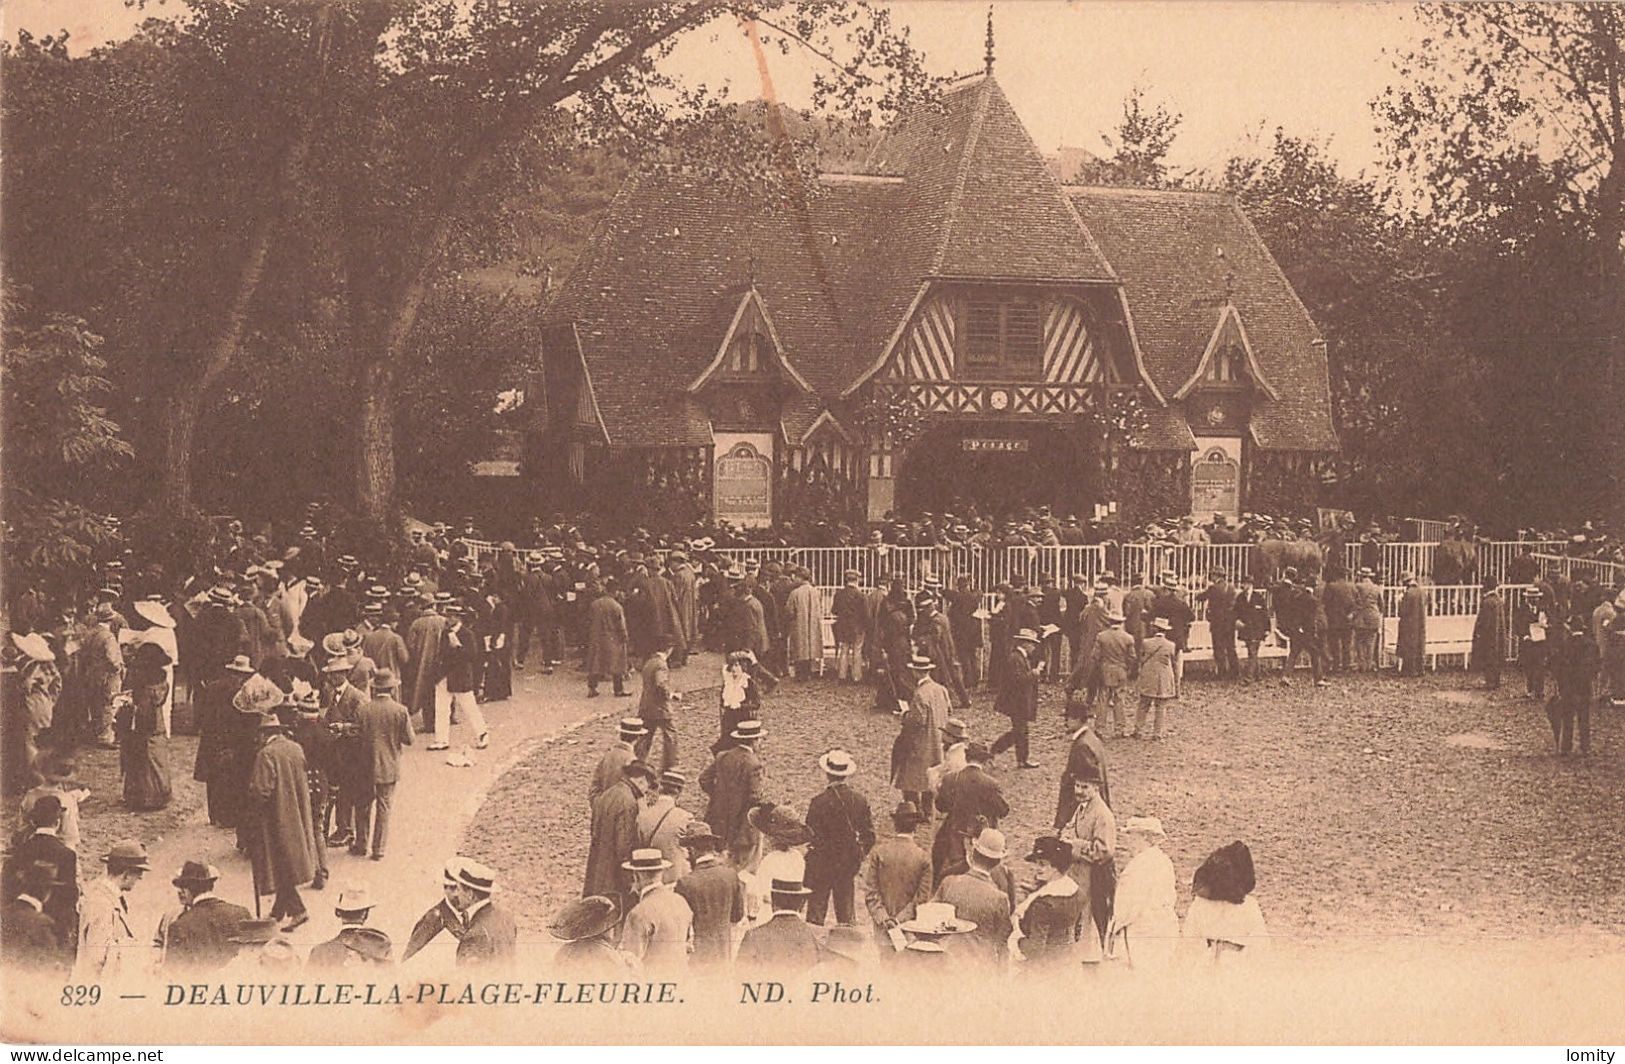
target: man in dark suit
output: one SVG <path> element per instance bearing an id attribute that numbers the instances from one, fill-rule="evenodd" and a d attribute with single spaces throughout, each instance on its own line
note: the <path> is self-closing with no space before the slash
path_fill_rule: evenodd
<path id="1" fill-rule="evenodd" d="M 6 966 L 42 974 L 67 972 L 71 958 L 67 944 L 72 941 L 77 930 L 76 923 L 70 932 L 45 912 L 55 891 L 61 888 L 56 864 L 48 859 L 14 869 L 17 889 L 0 912 L 0 959 Z"/>
<path id="2" fill-rule="evenodd" d="M 245 907 L 218 898 L 212 893 L 219 874 L 213 867 L 199 861 L 187 861 L 172 881 L 184 910 L 167 925 L 164 946 L 164 966 L 200 971 L 219 970 L 236 957 L 239 947 L 233 940 L 243 922 L 252 918 Z"/>
<path id="3" fill-rule="evenodd" d="M 34 897 L 45 904 L 44 913 L 58 928 L 66 963 L 72 964 L 75 938 L 78 928 L 78 905 L 77 854 L 58 837 L 62 816 L 62 802 L 56 795 L 46 794 L 37 799 L 28 812 L 28 821 L 32 828 L 32 834 L 14 847 L 4 866 L 4 892 L 8 901 L 16 899 L 22 891 L 21 873 L 40 863 L 50 864 L 55 870 L 54 883 L 49 899 Z"/>
<path id="4" fill-rule="evenodd" d="M 903 922 L 914 918 L 916 907 L 930 898 L 933 882 L 931 857 L 915 842 L 915 833 L 923 818 L 913 803 L 905 800 L 892 813 L 894 836 L 878 843 L 870 850 L 863 863 L 866 907 L 874 926 L 876 942 L 880 942 L 890 929 Z M 882 948 L 882 957 L 893 956 L 895 951 Z"/>
<path id="5" fill-rule="evenodd" d="M 692 870 L 676 882 L 675 892 L 688 903 L 693 914 L 693 950 L 689 962 L 696 965 L 726 963 L 730 955 L 731 928 L 744 917 L 744 889 L 736 870 L 722 859 L 720 849 L 722 842 L 703 821 L 690 821 L 678 839 L 689 855 Z"/>
<path id="6" fill-rule="evenodd" d="M 1013 746 L 1021 768 L 1036 768 L 1039 764 L 1030 758 L 1028 731 L 1029 723 L 1036 719 L 1039 675 L 1032 662 L 1040 647 L 1038 634 L 1028 627 L 1017 631 L 1013 638 L 1013 647 L 1001 675 L 995 697 L 994 710 L 1010 718 L 1010 729 L 993 742 L 991 750 L 994 756 Z"/>
<path id="7" fill-rule="evenodd" d="M 996 827 L 1002 818 L 1009 815 L 1010 809 L 996 780 L 985 770 L 993 755 L 985 744 L 971 741 L 966 748 L 966 767 L 944 778 L 937 793 L 936 808 L 946 815 L 935 839 L 932 856 L 935 880 L 939 883 L 948 869 L 965 861 L 965 843 L 976 837 L 984 827 Z"/>
<path id="8" fill-rule="evenodd" d="M 836 749 L 823 754 L 818 760 L 828 782 L 826 789 L 811 799 L 805 822 L 812 838 L 806 857 L 805 880 L 811 891 L 806 920 L 813 926 L 823 926 L 832 893 L 838 923 L 847 926 L 855 925 L 855 897 L 854 880 L 865 855 L 876 841 L 869 802 L 846 782 L 856 771 L 855 761 L 847 751 Z"/>
<path id="9" fill-rule="evenodd" d="M 461 915 L 465 929 L 457 947 L 456 960 L 458 966 L 504 966 L 513 963 L 517 942 L 517 925 L 511 916 L 493 905 L 491 895 L 494 885 L 494 872 L 480 863 L 465 859 L 460 868 L 457 887 L 449 899 Z"/>
<path id="10" fill-rule="evenodd" d="M 669 637 L 662 636 L 657 639 L 656 648 L 642 664 L 639 716 L 647 728 L 647 733 L 636 742 L 635 749 L 637 757 L 647 760 L 656 732 L 661 736 L 660 772 L 677 766 L 677 742 L 671 716 L 670 701 L 681 701 L 681 693 L 672 691 L 668 660 L 675 646 Z"/>
<path id="11" fill-rule="evenodd" d="M 1074 787 L 1074 779 L 1099 777 L 1099 789 L 1103 801 L 1110 807 L 1109 786 L 1104 745 L 1095 729 L 1095 719 L 1091 714 L 1072 735 L 1067 763 L 1062 775 L 1054 828 L 1058 832 L 1071 821 L 1078 805 Z"/>
<path id="12" fill-rule="evenodd" d="M 756 748 L 766 731 L 760 721 L 743 721 L 729 734 L 735 745 L 719 753 L 700 776 L 700 785 L 709 797 L 705 820 L 724 842 L 725 848 L 732 849 L 750 830 L 746 817 L 750 809 L 760 800 L 763 768 Z"/>
<path id="13" fill-rule="evenodd" d="M 770 920 L 746 932 L 740 944 L 737 961 L 741 968 L 758 970 L 776 975 L 799 972 L 813 968 L 818 963 L 820 951 L 817 938 L 802 916 L 811 892 L 799 881 L 773 879 L 769 886 L 773 913 Z"/>
<path id="14" fill-rule="evenodd" d="M 1210 586 L 1197 596 L 1206 603 L 1216 673 L 1219 678 L 1238 678 L 1240 674 L 1239 660 L 1236 649 L 1237 593 L 1228 580 L 1228 574 L 1222 569 L 1215 569 L 1210 575 Z"/>
<path id="15" fill-rule="evenodd" d="M 393 697 L 398 685 L 394 671 L 383 667 L 371 679 L 372 698 L 358 709 L 359 752 L 371 786 L 360 792 L 354 810 L 355 845 L 352 851 L 358 855 L 368 850 L 370 828 L 371 860 L 383 859 L 386 844 L 394 790 L 399 779 L 402 748 L 413 743 L 409 711 Z"/>

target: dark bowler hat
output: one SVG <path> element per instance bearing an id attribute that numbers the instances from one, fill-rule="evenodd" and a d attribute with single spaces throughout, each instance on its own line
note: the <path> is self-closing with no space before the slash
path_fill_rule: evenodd
<path id="1" fill-rule="evenodd" d="M 1044 836 L 1035 840 L 1032 851 L 1027 855 L 1026 860 L 1036 862 L 1055 864 L 1059 862 L 1071 863 L 1074 859 L 1074 851 L 1069 843 L 1055 836 Z"/>
<path id="2" fill-rule="evenodd" d="M 239 923 L 234 934 L 229 937 L 228 941 L 241 945 L 264 945 L 276 938 L 278 931 L 278 920 L 273 918 L 243 920 Z"/>
<path id="3" fill-rule="evenodd" d="M 139 841 L 131 839 L 126 839 L 115 842 L 103 858 L 103 862 L 109 866 L 110 871 L 117 872 L 135 870 L 145 871 L 150 869 L 148 853 Z"/>
<path id="4" fill-rule="evenodd" d="M 894 825 L 901 830 L 910 831 L 924 821 L 924 817 L 912 801 L 904 800 L 897 805 L 892 814 Z"/>
<path id="5" fill-rule="evenodd" d="M 968 762 L 983 763 L 991 761 L 993 756 L 990 747 L 985 743 L 978 741 L 972 741 L 967 744 L 965 755 Z"/>
<path id="6" fill-rule="evenodd" d="M 617 903 L 607 896 L 594 895 L 571 901 L 554 917 L 548 928 L 554 938 L 568 942 L 581 941 L 604 933 L 617 925 L 620 919 Z"/>
<path id="7" fill-rule="evenodd" d="M 387 934 L 377 928 L 353 926 L 342 928 L 337 937 L 340 943 L 366 961 L 374 963 L 387 963 L 391 958 L 392 944 Z"/>

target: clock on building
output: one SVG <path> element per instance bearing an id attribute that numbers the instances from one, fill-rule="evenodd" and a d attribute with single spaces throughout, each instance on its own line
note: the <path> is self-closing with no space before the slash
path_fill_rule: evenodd
<path id="1" fill-rule="evenodd" d="M 1225 420 L 1225 413 L 1222 407 L 1216 406 L 1208 410 L 1207 417 L 1208 424 L 1216 426 L 1223 424 Z"/>
<path id="2" fill-rule="evenodd" d="M 992 390 L 989 395 L 989 403 L 992 409 L 996 411 L 1003 411 L 1008 407 L 1010 399 L 1008 392 L 1001 390 Z"/>

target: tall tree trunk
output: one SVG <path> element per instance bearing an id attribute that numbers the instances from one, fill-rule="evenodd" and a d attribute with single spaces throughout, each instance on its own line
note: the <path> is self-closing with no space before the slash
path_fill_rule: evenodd
<path id="1" fill-rule="evenodd" d="M 164 457 L 159 501 L 162 512 L 172 516 L 182 515 L 192 508 L 192 486 L 191 469 L 194 438 L 201 403 L 198 391 L 188 389 L 170 397 L 165 405 Z"/>
<path id="2" fill-rule="evenodd" d="M 357 501 L 364 515 L 378 523 L 386 523 L 393 511 L 396 493 L 396 476 L 394 438 L 395 388 L 392 358 L 371 358 L 362 367 L 358 377 L 361 407 L 358 432 L 359 448 L 357 467 Z"/>

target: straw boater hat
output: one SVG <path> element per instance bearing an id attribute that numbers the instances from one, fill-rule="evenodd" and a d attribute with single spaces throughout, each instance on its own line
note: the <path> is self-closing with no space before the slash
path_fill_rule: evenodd
<path id="1" fill-rule="evenodd" d="M 458 885 L 465 886 L 489 895 L 494 889 L 495 873 L 485 865 L 468 858 L 461 858 L 456 871 L 456 881 Z"/>
<path id="2" fill-rule="evenodd" d="M 802 879 L 784 879 L 775 877 L 771 879 L 769 887 L 770 894 L 777 895 L 810 895 L 812 891 L 806 887 Z"/>
<path id="3" fill-rule="evenodd" d="M 931 672 L 935 667 L 935 663 L 929 656 L 922 653 L 916 653 L 911 656 L 907 666 L 910 670 L 918 672 Z"/>
<path id="4" fill-rule="evenodd" d="M 836 748 L 825 753 L 818 760 L 818 764 L 827 776 L 842 778 L 850 777 L 858 770 L 852 755 L 843 749 Z"/>
<path id="5" fill-rule="evenodd" d="M 1026 628 L 1021 628 L 1011 637 L 1016 641 L 1023 641 L 1035 644 L 1039 643 L 1040 639 L 1037 633 L 1034 629 Z"/>
<path id="6" fill-rule="evenodd" d="M 1172 630 L 1172 622 L 1168 617 L 1158 616 L 1151 619 L 1151 625 L 1154 630 L 1166 632 Z"/>
<path id="7" fill-rule="evenodd" d="M 758 720 L 746 720 L 738 723 L 730 733 L 730 738 L 736 740 L 752 740 L 759 739 L 765 736 L 765 729 L 762 722 Z"/>
<path id="8" fill-rule="evenodd" d="M 607 896 L 592 895 L 572 901 L 557 914 L 549 925 L 549 932 L 556 939 L 566 942 L 580 941 L 597 936 L 615 927 L 620 921 L 617 903 Z"/>
<path id="9" fill-rule="evenodd" d="M 1165 837 L 1165 833 L 1159 818 L 1152 816 L 1130 816 L 1123 823 L 1119 830 L 1124 833 L 1136 833 L 1158 838 Z"/>
<path id="10" fill-rule="evenodd" d="M 1120 610 L 1113 610 L 1108 613 L 1107 621 L 1109 625 L 1120 625 L 1126 623 L 1126 618 Z"/>
<path id="11" fill-rule="evenodd" d="M 649 734 L 649 730 L 642 718 L 629 717 L 620 719 L 618 727 L 618 734 L 621 739 L 635 739 Z"/>
<path id="12" fill-rule="evenodd" d="M 230 605 L 236 598 L 235 593 L 228 587 L 224 585 L 215 585 L 208 591 L 208 597 L 211 602 L 223 605 Z"/>
<path id="13" fill-rule="evenodd" d="M 172 886 L 198 890 L 210 890 L 219 878 L 219 872 L 211 865 L 196 861 L 186 861 L 172 880 Z"/>
<path id="14" fill-rule="evenodd" d="M 956 917 L 954 904 L 931 902 L 917 905 L 915 918 L 898 925 L 905 932 L 931 936 L 968 933 L 976 929 L 976 923 Z"/>
<path id="15" fill-rule="evenodd" d="M 632 851 L 630 859 L 621 863 L 622 868 L 631 872 L 645 872 L 654 873 L 661 872 L 672 867 L 672 862 L 664 857 L 663 852 L 657 848 L 639 848 Z"/>
<path id="16" fill-rule="evenodd" d="M 659 783 L 664 788 L 674 788 L 680 791 L 686 784 L 686 774 L 676 769 L 666 769 L 660 772 Z"/>

